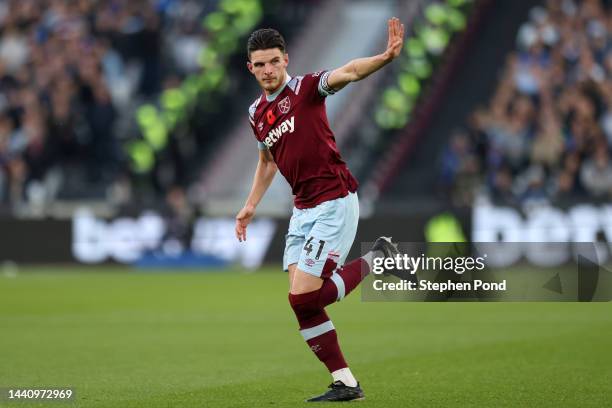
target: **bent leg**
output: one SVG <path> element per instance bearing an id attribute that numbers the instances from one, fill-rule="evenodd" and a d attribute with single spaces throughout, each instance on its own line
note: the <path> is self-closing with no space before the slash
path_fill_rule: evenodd
<path id="1" fill-rule="evenodd" d="M 324 300 L 332 297 L 334 302 L 338 296 L 339 290 L 330 279 L 337 268 L 337 263 L 345 258 L 354 238 L 356 227 L 356 217 L 348 217 L 347 215 L 355 215 L 354 206 L 348 206 L 346 200 L 340 199 L 334 202 L 327 202 L 314 213 L 312 223 L 304 218 L 302 225 L 312 225 L 311 229 L 305 233 L 296 263 L 294 255 L 287 266 L 290 282 L 289 302 L 298 320 L 301 335 L 320 361 L 325 364 L 335 381 L 341 381 L 350 388 L 358 385 L 350 370 L 341 352 L 336 331 L 324 308 L 329 302 Z M 350 291 L 358 284 L 346 276 L 346 287 Z M 356 197 L 349 197 L 352 201 L 356 202 Z"/>
<path id="2" fill-rule="evenodd" d="M 324 281 L 320 277 L 314 276 L 310 274 L 303 271 L 297 267 L 297 263 L 289 266 L 290 283 L 290 294 L 301 294 L 316 291 L 322 287 Z"/>
<path id="3" fill-rule="evenodd" d="M 289 302 L 295 314 L 299 324 L 300 333 L 317 358 L 327 367 L 331 374 L 348 366 L 340 349 L 336 332 L 332 322 L 319 302 L 319 289 L 323 283 L 322 279 L 314 277 L 296 268 L 294 274 L 292 289 L 288 296 Z"/>

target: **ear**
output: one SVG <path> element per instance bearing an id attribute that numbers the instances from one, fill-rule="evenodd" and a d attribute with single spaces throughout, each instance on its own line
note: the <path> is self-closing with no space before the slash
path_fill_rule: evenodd
<path id="1" fill-rule="evenodd" d="M 287 64 L 288 66 L 289 60 L 289 55 L 286 53 L 285 53 L 283 58 L 286 66 Z"/>
<path id="2" fill-rule="evenodd" d="M 253 74 L 254 74 L 253 71 L 253 64 L 249 61 L 247 61 L 246 66 L 247 64 L 247 69 Z"/>

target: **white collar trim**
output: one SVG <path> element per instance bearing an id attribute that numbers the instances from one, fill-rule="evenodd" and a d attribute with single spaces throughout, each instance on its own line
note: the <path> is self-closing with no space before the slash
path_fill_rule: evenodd
<path id="1" fill-rule="evenodd" d="M 291 81 L 292 77 L 287 73 L 285 83 L 274 93 L 270 95 L 266 95 L 266 99 L 269 103 L 270 102 L 274 101 L 279 94 L 283 91 L 287 84 Z"/>

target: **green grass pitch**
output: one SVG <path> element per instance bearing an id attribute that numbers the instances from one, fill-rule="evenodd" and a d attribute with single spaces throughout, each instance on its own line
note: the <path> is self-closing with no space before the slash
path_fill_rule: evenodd
<path id="1" fill-rule="evenodd" d="M 115 269 L 24 270 L 15 277 L 0 276 L 0 387 L 75 387 L 76 401 L 51 403 L 0 402 L 4 407 L 54 406 L 145 408 L 168 407 L 284 407 L 309 406 L 301 401 L 324 390 L 331 378 L 302 340 L 287 301 L 287 275 L 270 268 L 250 275 L 239 271 L 207 273 L 136 273 Z M 612 304 L 600 303 L 363 303 L 358 293 L 328 308 L 348 362 L 365 390 L 366 400 L 360 403 L 362 407 L 599 407 L 612 405 Z"/>

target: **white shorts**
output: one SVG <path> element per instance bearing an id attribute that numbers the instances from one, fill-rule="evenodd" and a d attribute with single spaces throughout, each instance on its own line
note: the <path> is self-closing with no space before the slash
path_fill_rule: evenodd
<path id="1" fill-rule="evenodd" d="M 301 270 L 315 276 L 325 278 L 331 276 L 335 268 L 343 265 L 354 240 L 356 234 L 359 216 L 359 206 L 357 193 L 350 193 L 344 197 L 324 202 L 313 208 L 299 209 L 294 207 L 286 239 L 283 263 L 284 270 L 287 271 L 289 265 L 297 263 L 297 267 Z"/>

